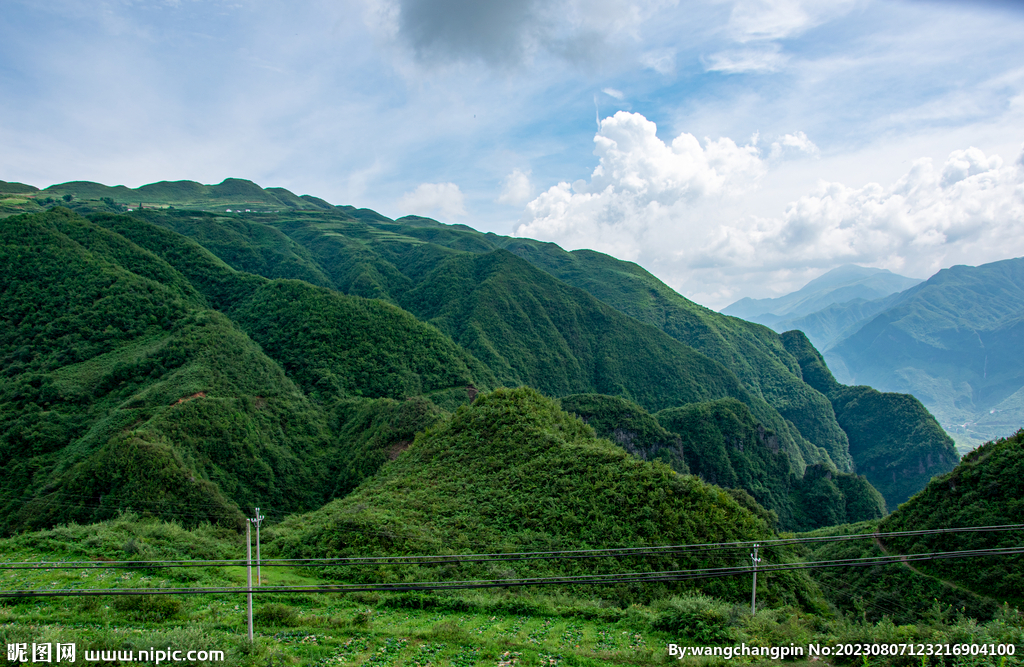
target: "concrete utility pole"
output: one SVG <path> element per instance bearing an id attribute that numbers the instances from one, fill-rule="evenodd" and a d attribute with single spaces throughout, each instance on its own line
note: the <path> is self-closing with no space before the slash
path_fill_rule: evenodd
<path id="1" fill-rule="evenodd" d="M 256 550 L 257 578 L 256 585 L 261 587 L 261 568 L 260 545 L 260 524 L 265 518 L 265 516 L 260 514 L 260 507 L 255 507 L 255 517 L 248 520 L 256 526 L 257 539 Z"/>
<path id="2" fill-rule="evenodd" d="M 761 559 L 757 557 L 758 544 L 754 543 L 753 547 L 754 551 L 750 555 L 753 565 L 753 577 L 752 594 L 751 611 L 752 615 L 756 614 L 756 597 L 757 575 L 757 566 Z"/>
<path id="3" fill-rule="evenodd" d="M 253 608 L 252 587 L 251 530 L 250 526 L 247 522 L 247 603 L 248 638 L 251 644 L 254 640 L 253 625 Z"/>

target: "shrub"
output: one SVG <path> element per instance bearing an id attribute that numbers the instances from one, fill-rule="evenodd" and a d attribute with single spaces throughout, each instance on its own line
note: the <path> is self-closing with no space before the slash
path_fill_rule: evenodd
<path id="1" fill-rule="evenodd" d="M 730 625 L 730 605 L 719 600 L 699 594 L 683 597 L 675 597 L 667 601 L 664 609 L 656 618 L 653 624 L 654 629 L 685 635 L 697 643 L 706 644 L 713 644 L 731 640 Z"/>
<path id="2" fill-rule="evenodd" d="M 298 624 L 298 620 L 297 615 L 292 607 L 279 603 L 271 603 L 260 607 L 254 611 L 253 617 L 255 622 L 261 625 L 274 626 L 293 626 Z"/>
<path id="3" fill-rule="evenodd" d="M 178 599 L 163 595 L 127 595 L 116 597 L 111 605 L 113 609 L 124 614 L 132 621 L 145 621 L 160 622 L 178 615 L 182 610 L 182 604 Z"/>

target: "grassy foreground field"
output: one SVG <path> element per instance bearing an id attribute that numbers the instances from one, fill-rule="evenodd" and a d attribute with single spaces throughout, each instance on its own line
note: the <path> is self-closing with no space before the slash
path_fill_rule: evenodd
<path id="1" fill-rule="evenodd" d="M 77 663 L 85 662 L 86 651 L 160 649 L 223 651 L 226 659 L 220 663 L 179 661 L 172 664 L 263 666 L 278 665 L 350 665 L 440 667 L 560 665 L 586 667 L 671 664 L 726 664 L 721 657 L 690 657 L 680 660 L 668 653 L 669 643 L 687 646 L 807 647 L 812 644 L 925 642 L 1016 645 L 1018 656 L 936 659 L 875 657 L 864 659 L 785 660 L 785 664 L 844 665 L 1019 665 L 1024 651 L 1024 619 L 1016 609 L 1004 608 L 990 621 L 981 624 L 940 605 L 915 624 L 896 625 L 886 617 L 877 622 L 833 612 L 813 614 L 793 607 L 760 610 L 752 616 L 748 605 L 729 603 L 694 592 L 624 609 L 601 599 L 602 589 L 594 586 L 592 599 L 566 595 L 553 589 L 499 589 L 442 593 L 266 593 L 254 595 L 255 641 L 247 642 L 245 594 L 0 598 L 0 642 L 8 644 L 76 643 Z M 232 531 L 206 526 L 187 531 L 173 524 L 126 515 L 109 522 L 26 533 L 0 541 L 5 564 L 36 562 L 193 559 L 237 559 L 244 551 L 244 541 Z M 103 569 L 6 569 L 0 570 L 0 589 L 134 588 L 231 586 L 243 590 L 246 571 L 241 567 Z M 309 569 L 263 567 L 263 585 L 293 587 L 328 584 Z M 781 664 L 768 658 L 740 657 L 729 663 Z M 21 664 L 0 653 L 3 664 Z"/>

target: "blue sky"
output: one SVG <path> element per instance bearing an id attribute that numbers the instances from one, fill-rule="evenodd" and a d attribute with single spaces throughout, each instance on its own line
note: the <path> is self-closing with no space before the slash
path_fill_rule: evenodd
<path id="1" fill-rule="evenodd" d="M 0 37 L 0 179 L 41 186 L 83 179 L 135 187 L 154 181 L 188 179 L 211 184 L 235 176 L 397 216 L 415 213 L 491 231 L 554 241 L 568 248 L 590 247 L 640 263 L 688 297 L 718 309 L 743 296 L 777 296 L 840 264 L 856 261 L 921 278 L 954 263 L 976 264 L 1024 254 L 1024 47 L 1024 5 L 1015 2 L 727 0 L 704 3 L 602 0 L 351 0 L 276 2 L 265 0 L 55 0 L 45 3 L 6 0 Z"/>

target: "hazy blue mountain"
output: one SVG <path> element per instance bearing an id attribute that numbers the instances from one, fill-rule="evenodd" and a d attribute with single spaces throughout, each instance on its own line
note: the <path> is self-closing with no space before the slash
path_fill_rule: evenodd
<path id="1" fill-rule="evenodd" d="M 795 318 L 781 320 L 772 325 L 773 329 L 780 332 L 799 330 L 804 332 L 818 350 L 825 351 L 855 332 L 870 319 L 894 303 L 901 293 L 897 293 L 873 300 L 858 298 L 842 303 L 835 303 L 813 313 Z"/>
<path id="2" fill-rule="evenodd" d="M 872 301 L 908 289 L 922 281 L 895 274 L 887 270 L 848 264 L 836 268 L 809 282 L 801 289 L 781 297 L 760 299 L 743 298 L 721 310 L 723 314 L 734 316 L 767 325 L 780 332 L 788 329 L 775 327 L 778 323 L 809 315 L 835 304 L 841 304 L 857 300 Z"/>
<path id="3" fill-rule="evenodd" d="M 955 437 L 962 448 L 1012 433 L 1024 423 L 1024 257 L 974 267 L 957 266 L 941 271 L 923 283 L 902 293 L 887 307 L 825 353 L 825 358 L 840 382 L 868 384 L 883 391 L 908 392 L 917 397 Z"/>

